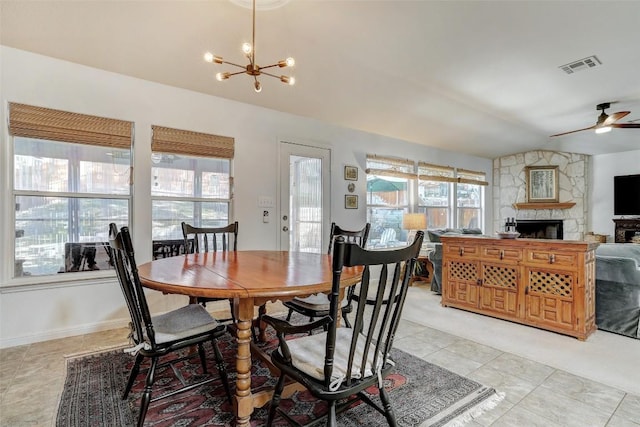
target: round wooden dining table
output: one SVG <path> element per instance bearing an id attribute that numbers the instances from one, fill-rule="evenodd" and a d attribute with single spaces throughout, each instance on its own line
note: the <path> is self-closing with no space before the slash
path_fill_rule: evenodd
<path id="1" fill-rule="evenodd" d="M 236 361 L 237 378 L 234 410 L 237 426 L 249 426 L 253 409 L 266 403 L 264 397 L 258 399 L 251 392 L 251 366 L 252 362 L 251 345 L 251 329 L 254 316 L 254 307 L 263 305 L 269 301 L 283 301 L 320 292 L 329 293 L 332 283 L 332 256 L 325 254 L 279 251 L 238 251 L 234 252 L 214 252 L 191 254 L 160 259 L 138 266 L 140 280 L 145 287 L 166 293 L 187 295 L 193 297 L 233 298 L 236 317 L 237 348 Z M 361 281 L 362 267 L 343 268 L 340 284 L 342 289 Z"/>

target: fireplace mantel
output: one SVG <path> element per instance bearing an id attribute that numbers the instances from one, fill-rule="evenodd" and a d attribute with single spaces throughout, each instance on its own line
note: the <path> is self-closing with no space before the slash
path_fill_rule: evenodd
<path id="1" fill-rule="evenodd" d="M 520 210 L 521 209 L 539 210 L 540 209 L 567 209 L 571 208 L 577 204 L 574 202 L 568 202 L 556 203 L 548 202 L 550 203 L 543 202 L 541 203 L 517 203 L 513 204 L 513 207 Z"/>

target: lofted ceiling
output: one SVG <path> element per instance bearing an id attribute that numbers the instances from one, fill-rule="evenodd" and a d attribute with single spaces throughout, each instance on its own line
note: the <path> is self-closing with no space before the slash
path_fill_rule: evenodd
<path id="1" fill-rule="evenodd" d="M 597 103 L 613 102 L 608 112 L 632 111 L 618 123 L 640 123 L 640 1 L 400 1 L 291 0 L 278 8 L 256 12 L 256 62 L 264 66 L 293 55 L 296 86 L 290 87 L 270 77 L 262 76 L 263 92 L 255 94 L 250 77 L 241 74 L 221 83 L 214 79 L 217 71 L 236 71 L 228 66 L 205 63 L 203 53 L 209 50 L 232 62 L 246 64 L 239 47 L 251 38 L 251 10 L 235 4 L 242 0 L 176 1 L 37 1 L 1 0 L 0 5 L 0 44 L 131 76 L 311 118 L 343 126 L 445 149 L 491 158 L 538 148 L 592 154 L 640 150 L 640 129 L 617 129 L 599 136 L 589 130 L 551 139 L 549 135 L 592 126 L 598 117 Z M 559 66 L 594 55 L 603 63 L 568 75 Z"/>

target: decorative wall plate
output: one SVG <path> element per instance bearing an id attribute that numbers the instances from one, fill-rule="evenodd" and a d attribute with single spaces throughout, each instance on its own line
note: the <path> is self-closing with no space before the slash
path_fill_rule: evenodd
<path id="1" fill-rule="evenodd" d="M 353 193 L 355 190 L 355 184 L 353 183 L 349 183 L 347 188 L 350 193 Z"/>

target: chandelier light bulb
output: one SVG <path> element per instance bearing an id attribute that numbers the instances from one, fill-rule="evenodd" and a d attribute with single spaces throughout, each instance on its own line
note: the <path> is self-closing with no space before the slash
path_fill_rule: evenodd
<path id="1" fill-rule="evenodd" d="M 291 57 L 288 57 L 286 60 L 286 66 L 291 67 L 293 67 L 295 64 L 295 59 Z"/>
<path id="2" fill-rule="evenodd" d="M 206 62 L 213 63 L 214 59 L 214 55 L 210 52 L 206 52 L 204 55 L 204 59 Z"/>
<path id="3" fill-rule="evenodd" d="M 228 79 L 229 77 L 229 73 L 225 72 L 225 73 L 220 72 L 216 74 L 216 78 L 218 81 L 222 81 Z"/>
<path id="4" fill-rule="evenodd" d="M 295 79 L 296 78 L 283 75 L 281 75 L 280 78 L 281 81 L 286 84 L 290 85 L 294 85 L 295 83 Z"/>
<path id="5" fill-rule="evenodd" d="M 256 80 L 254 84 L 254 89 L 256 93 L 260 93 L 262 89 L 260 82 Z"/>
<path id="6" fill-rule="evenodd" d="M 247 55 L 251 54 L 252 50 L 252 47 L 250 43 L 246 42 L 244 44 L 243 42 L 242 49 L 243 53 L 244 53 Z"/>

